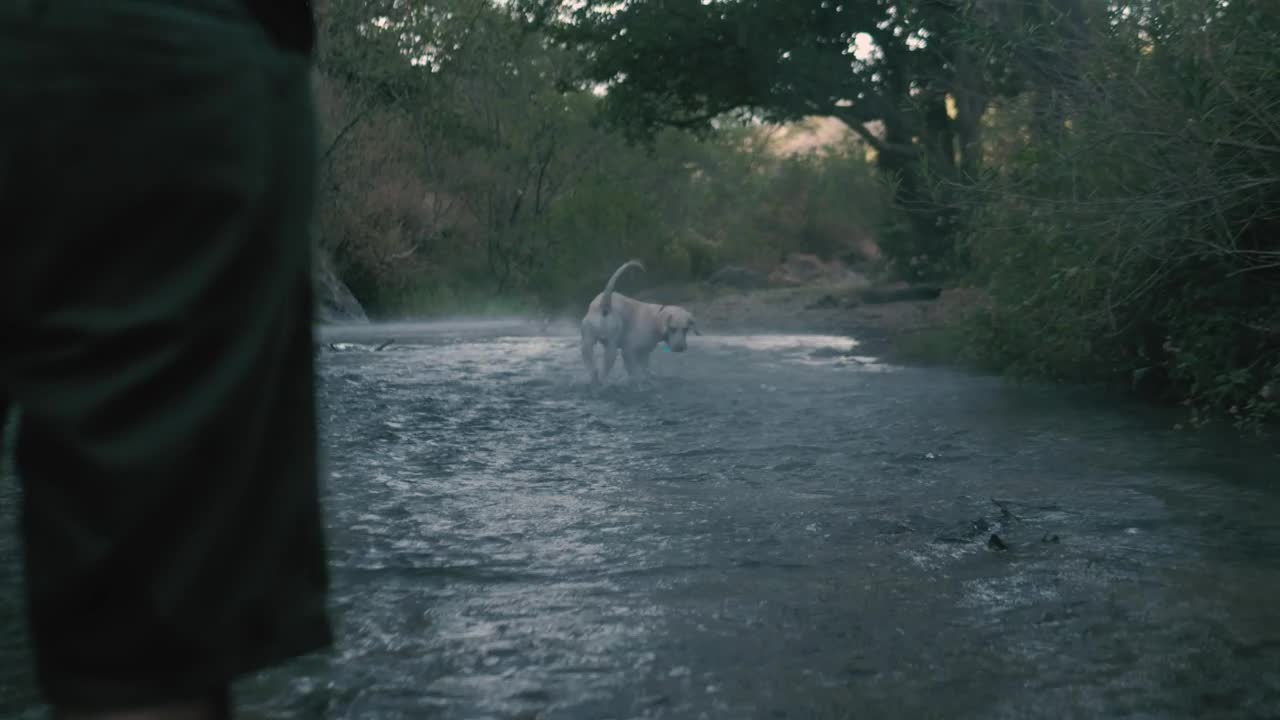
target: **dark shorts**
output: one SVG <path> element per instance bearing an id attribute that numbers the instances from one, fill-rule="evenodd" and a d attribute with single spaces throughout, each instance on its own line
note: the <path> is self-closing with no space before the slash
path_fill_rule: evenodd
<path id="1" fill-rule="evenodd" d="M 29 0 L 0 3 L 0 406 L 14 404 L 21 412 L 15 455 L 23 493 L 22 525 L 28 608 L 37 675 L 47 701 L 72 708 L 109 709 L 197 696 L 226 685 L 235 677 L 326 646 L 332 641 L 325 606 L 327 576 L 320 509 L 313 368 L 309 233 L 316 154 L 307 57 L 279 50 L 235 0 Z"/>

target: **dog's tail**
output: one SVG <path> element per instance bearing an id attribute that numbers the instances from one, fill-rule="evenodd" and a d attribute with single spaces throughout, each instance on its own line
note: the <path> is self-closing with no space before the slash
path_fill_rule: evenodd
<path id="1" fill-rule="evenodd" d="M 630 260 L 625 263 L 615 271 L 608 281 L 602 293 L 600 310 L 602 315 L 608 315 L 611 310 L 611 299 L 617 282 L 622 275 L 629 269 L 634 267 L 644 272 L 645 268 L 639 260 Z"/>

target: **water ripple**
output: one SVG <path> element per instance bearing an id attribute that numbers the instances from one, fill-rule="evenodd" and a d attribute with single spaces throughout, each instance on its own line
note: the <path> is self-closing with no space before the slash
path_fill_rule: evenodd
<path id="1" fill-rule="evenodd" d="M 500 718 L 1063 717 L 1067 716 L 1260 717 L 1280 714 L 1280 603 L 1280 504 L 1274 450 L 1184 443 L 1149 414 L 1123 413 L 1064 391 L 1012 387 L 961 373 L 884 367 L 845 338 L 797 336 L 702 337 L 688 353 L 655 355 L 656 383 L 589 388 L 572 336 L 539 336 L 525 326 L 497 323 L 329 330 L 343 350 L 323 355 L 320 407 L 331 472 L 326 493 L 339 641 L 334 653 L 263 673 L 238 688 L 249 718 Z M 30 693 L 17 692 L 16 651 L 0 646 L 0 715 L 31 717 Z M 997 533 L 1008 550 L 987 547 Z"/>

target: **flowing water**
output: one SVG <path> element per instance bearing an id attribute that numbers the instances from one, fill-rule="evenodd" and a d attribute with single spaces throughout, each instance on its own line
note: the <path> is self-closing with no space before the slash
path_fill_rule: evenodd
<path id="1" fill-rule="evenodd" d="M 616 382 L 598 391 L 586 385 L 575 336 L 507 322 L 330 328 L 321 362 L 321 413 L 331 472 L 327 493 L 338 644 L 330 656 L 309 658 L 245 681 L 237 690 L 250 718 L 617 718 L 1280 718 L 1280 458 L 1274 440 L 1252 443 L 1174 431 L 1170 416 L 1083 391 L 1024 387 L 954 371 L 884 366 L 840 337 L 767 335 L 694 337 L 687 354 L 656 354 L 651 387 Z M 33 717 L 18 630 L 5 628 L 0 652 L 0 716 Z M 7 562 L 0 621 L 16 624 L 15 565 Z M 2 557 L 13 558 L 13 487 L 6 482 Z"/>

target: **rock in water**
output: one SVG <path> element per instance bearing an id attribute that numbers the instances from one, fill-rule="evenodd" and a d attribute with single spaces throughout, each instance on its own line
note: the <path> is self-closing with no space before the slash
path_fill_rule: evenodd
<path id="1" fill-rule="evenodd" d="M 840 302 L 833 296 L 828 294 L 805 306 L 805 310 L 826 309 L 832 309 L 840 307 Z"/>
<path id="2" fill-rule="evenodd" d="M 707 280 L 708 284 L 730 287 L 742 290 L 746 290 L 763 288 L 768 286 L 768 279 L 765 274 L 742 266 L 728 265 L 714 272 Z"/>
<path id="3" fill-rule="evenodd" d="M 928 285 L 911 285 L 904 283 L 896 283 L 891 285 L 867 289 L 861 292 L 858 299 L 864 304 L 885 304 L 898 302 L 919 301 L 935 301 L 941 296 L 942 288 L 938 286 Z"/>

